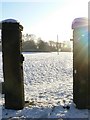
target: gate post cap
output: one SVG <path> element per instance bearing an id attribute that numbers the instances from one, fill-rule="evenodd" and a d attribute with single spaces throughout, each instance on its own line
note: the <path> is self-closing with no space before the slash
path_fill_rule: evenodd
<path id="1" fill-rule="evenodd" d="M 10 24 L 8 23 L 13 24 L 18 24 L 20 29 L 21 29 L 21 32 L 23 30 L 23 26 L 21 25 L 20 24 L 17 20 L 10 18 L 11 19 L 6 19 L 1 21 L 0 24 L 0 29 L 2 29 L 2 25 L 3 23 Z"/>
<path id="2" fill-rule="evenodd" d="M 17 20 L 13 19 L 6 19 L 1 22 L 3 23 L 5 22 L 10 23 L 18 23 Z"/>
<path id="3" fill-rule="evenodd" d="M 88 18 L 84 17 L 79 17 L 81 18 L 75 18 L 72 23 L 72 29 L 75 29 L 76 28 L 88 26 Z"/>
<path id="4" fill-rule="evenodd" d="M 0 21 L 0 29 L 2 29 L 2 23 L 18 23 L 18 21 L 14 19 L 7 19 Z"/>

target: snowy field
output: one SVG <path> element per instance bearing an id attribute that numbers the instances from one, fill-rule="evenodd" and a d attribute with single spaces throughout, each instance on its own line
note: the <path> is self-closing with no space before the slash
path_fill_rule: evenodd
<path id="1" fill-rule="evenodd" d="M 58 56 L 57 53 L 23 53 L 25 59 L 23 67 L 24 67 L 24 74 L 25 100 L 28 101 L 29 101 L 29 105 L 24 107 L 24 109 L 22 110 L 8 110 L 4 108 L 4 96 L 0 94 L 0 117 L 4 118 L 8 118 L 9 120 L 13 118 L 19 119 L 26 118 L 39 118 L 37 119 L 41 118 L 43 120 L 42 118 L 51 118 L 67 118 L 69 120 L 88 120 L 88 115 L 89 117 L 88 110 L 86 109 L 82 110 L 76 109 L 74 104 L 73 101 L 73 53 L 71 52 L 60 52 Z M 2 64 L 2 56 L 0 52 L 0 82 L 3 81 Z M 57 119 L 60 120 L 64 120 L 62 119 Z"/>

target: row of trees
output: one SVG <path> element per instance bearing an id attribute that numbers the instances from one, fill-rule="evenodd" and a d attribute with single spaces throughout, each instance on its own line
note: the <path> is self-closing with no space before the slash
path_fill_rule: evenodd
<path id="1" fill-rule="evenodd" d="M 38 38 L 36 38 L 36 36 L 32 34 L 25 34 L 27 35 L 23 35 L 22 40 L 22 51 L 26 51 L 30 52 L 28 51 L 32 52 L 30 51 L 35 52 L 53 52 L 57 51 L 57 43 L 52 41 L 47 42 L 43 41 L 40 37 Z"/>
<path id="2" fill-rule="evenodd" d="M 39 36 L 39 38 L 35 38 L 37 37 L 33 34 L 26 34 L 22 35 L 22 51 L 25 52 L 49 52 L 64 51 L 70 51 L 71 50 L 70 46 L 66 48 L 65 45 L 66 47 L 66 43 L 59 43 L 52 41 L 47 42 L 43 41 Z M 0 42 L 0 52 L 2 50 L 1 41 Z"/>
<path id="3" fill-rule="evenodd" d="M 50 42 L 45 42 L 42 40 L 38 40 L 37 44 L 34 40 L 29 40 L 31 41 L 26 41 L 22 42 L 22 51 L 26 51 L 30 52 L 28 51 L 32 52 L 30 51 L 35 52 L 52 52 L 50 51 L 54 52 L 58 50 L 57 49 L 56 44 L 52 45 L 54 44 L 50 45 Z M 52 41 L 52 43 L 53 43 L 53 42 Z"/>
<path id="4" fill-rule="evenodd" d="M 34 40 L 30 40 L 28 41 L 23 41 L 22 44 L 22 52 L 53 52 L 57 51 L 57 48 L 55 44 L 54 46 L 52 41 L 51 43 L 53 44 L 51 46 L 49 41 L 49 43 L 47 42 L 42 41 L 44 40 L 40 40 L 36 43 Z M 2 46 L 0 42 L 0 51 L 2 51 Z"/>

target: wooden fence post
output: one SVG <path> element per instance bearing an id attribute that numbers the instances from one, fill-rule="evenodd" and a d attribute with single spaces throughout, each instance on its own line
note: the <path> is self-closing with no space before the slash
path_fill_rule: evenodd
<path id="1" fill-rule="evenodd" d="M 22 41 L 22 33 L 21 31 L 23 30 L 23 26 L 21 26 L 16 20 L 10 19 L 9 19 L 2 21 L 1 37 L 2 39 L 2 51 L 3 67 L 4 84 L 5 98 L 5 108 L 10 109 L 22 109 L 24 106 L 24 91 L 23 74 L 23 61 L 24 59 L 22 53 L 21 55 Z"/>

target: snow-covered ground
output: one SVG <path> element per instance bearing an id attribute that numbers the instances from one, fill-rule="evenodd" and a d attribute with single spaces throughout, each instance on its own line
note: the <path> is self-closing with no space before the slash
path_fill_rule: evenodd
<path id="1" fill-rule="evenodd" d="M 71 118 L 75 120 L 79 120 L 76 118 L 83 118 L 83 120 L 88 120 L 88 115 L 89 117 L 88 110 L 86 109 L 80 110 L 75 108 L 75 106 L 73 102 L 73 53 L 71 52 L 60 52 L 58 56 L 57 53 L 23 53 L 25 59 L 23 67 L 24 67 L 24 78 L 25 96 L 25 100 L 28 101 L 29 101 L 29 105 L 25 107 L 21 110 L 8 110 L 4 108 L 4 96 L 2 95 L 0 95 L 0 117 L 5 118 L 29 118 Z M 0 82 L 3 81 L 2 64 L 2 56 L 0 52 Z M 67 106 L 71 107 L 69 109 L 65 108 L 63 108 Z"/>

